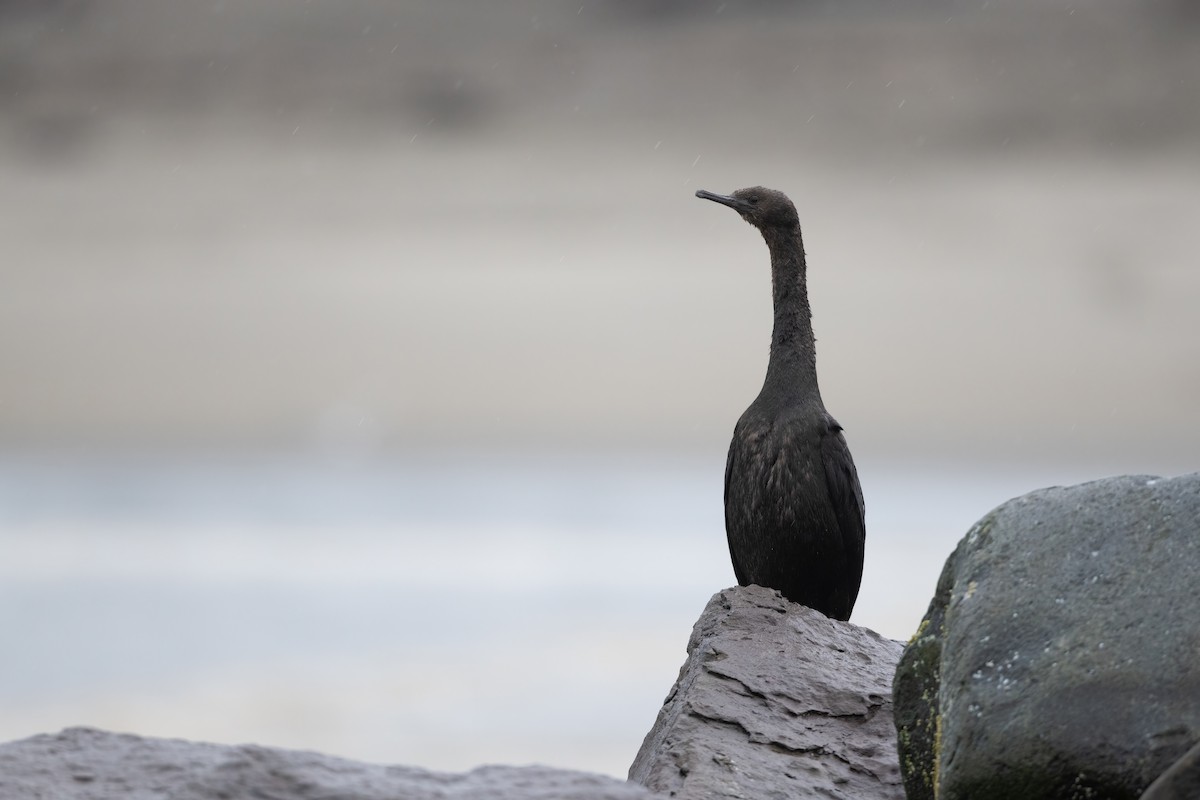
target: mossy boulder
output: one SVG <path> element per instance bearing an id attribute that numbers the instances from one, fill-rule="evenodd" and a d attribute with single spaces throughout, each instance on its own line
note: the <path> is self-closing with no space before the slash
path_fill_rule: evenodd
<path id="1" fill-rule="evenodd" d="M 894 686 L 899 758 L 909 800 L 969 800 L 1097 798 L 1134 800 L 1159 775 L 1200 740 L 1200 473 L 1171 479 L 1130 476 L 1038 491 L 1001 505 L 973 527 L 947 561 L 925 619 L 899 661 Z"/>

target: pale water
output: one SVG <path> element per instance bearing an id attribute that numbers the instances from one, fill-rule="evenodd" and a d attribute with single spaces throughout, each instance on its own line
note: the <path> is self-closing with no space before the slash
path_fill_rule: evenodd
<path id="1" fill-rule="evenodd" d="M 713 592 L 734 583 L 723 538 L 721 459 L 636 455 L 532 455 L 459 453 L 362 460 L 224 455 L 207 458 L 10 456 L 0 462 L 0 622 L 5 637 L 0 673 L 0 739 L 9 740 L 78 723 L 164 736 L 318 749 L 354 758 L 458 770 L 484 762 L 547 763 L 623 775 L 684 660 L 689 629 Z M 975 520 L 1007 498 L 1044 485 L 1101 476 L 1090 470 L 981 470 L 966 464 L 859 463 L 868 505 L 868 547 L 863 589 L 852 621 L 899 640 L 911 635 L 923 615 L 946 555 Z"/>

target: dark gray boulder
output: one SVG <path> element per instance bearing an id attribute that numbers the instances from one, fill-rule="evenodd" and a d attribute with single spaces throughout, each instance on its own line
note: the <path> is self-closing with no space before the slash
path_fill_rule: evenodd
<path id="1" fill-rule="evenodd" d="M 788 602 L 776 591 L 750 585 L 716 593 L 694 627 L 681 672 L 631 768 L 629 779 L 683 799 L 827 797 L 858 800 L 903 799 L 891 711 L 890 682 L 902 645 L 856 625 L 832 620 L 816 611 Z"/>
<path id="2" fill-rule="evenodd" d="M 57 734 L 40 736 L 0 745 L 0 798 L 75 800 L 227 800 L 240 797 L 267 800 L 502 800 L 509 798 L 525 800 L 646 800 L 655 796 L 642 787 L 604 776 L 543 767 L 484 766 L 462 774 L 438 773 L 410 767 L 365 764 L 314 753 L 253 746 L 228 746 L 118 734 L 87 728 L 71 728 Z"/>
<path id="3" fill-rule="evenodd" d="M 947 561 L 926 618 L 898 664 L 894 689 L 900 756 L 909 800 L 956 799 L 1134 798 L 1200 739 L 1200 473 L 1171 479 L 1130 476 L 1038 491 L 1001 505 L 973 527 Z"/>
<path id="4" fill-rule="evenodd" d="M 1190 750 L 1155 781 L 1138 800 L 1197 800 L 1200 796 L 1200 744 Z"/>

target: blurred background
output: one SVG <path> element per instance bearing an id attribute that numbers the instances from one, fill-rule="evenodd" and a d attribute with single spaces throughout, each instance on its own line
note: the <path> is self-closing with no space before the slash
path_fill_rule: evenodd
<path id="1" fill-rule="evenodd" d="M 720 494 L 731 427 L 761 385 L 771 324 L 768 259 L 760 237 L 732 213 L 691 195 L 763 183 L 790 193 L 804 223 L 823 395 L 853 447 L 866 497 L 869 550 L 855 622 L 901 640 L 916 630 L 944 560 L 971 524 L 997 504 L 1031 489 L 1123 473 L 1181 474 L 1200 467 L 1200 15 L 1187 0 L 877 2 L 445 0 L 0 0 L 0 627 L 0 735 L 5 741 L 80 723 L 155 735 L 318 749 L 354 758 L 458 770 L 485 762 L 546 763 L 623 775 L 683 662 L 690 627 L 712 593 L 731 584 Z"/>

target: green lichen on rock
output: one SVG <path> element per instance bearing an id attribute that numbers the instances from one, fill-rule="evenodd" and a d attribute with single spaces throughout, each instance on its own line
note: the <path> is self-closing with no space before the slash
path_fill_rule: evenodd
<path id="1" fill-rule="evenodd" d="M 937 797 L 940 733 L 940 709 L 938 697 L 945 615 L 953 585 L 956 550 L 947 562 L 939 579 L 936 593 L 917 631 L 907 645 L 898 663 L 893 685 L 893 695 L 902 778 L 908 800 L 933 800 Z"/>

